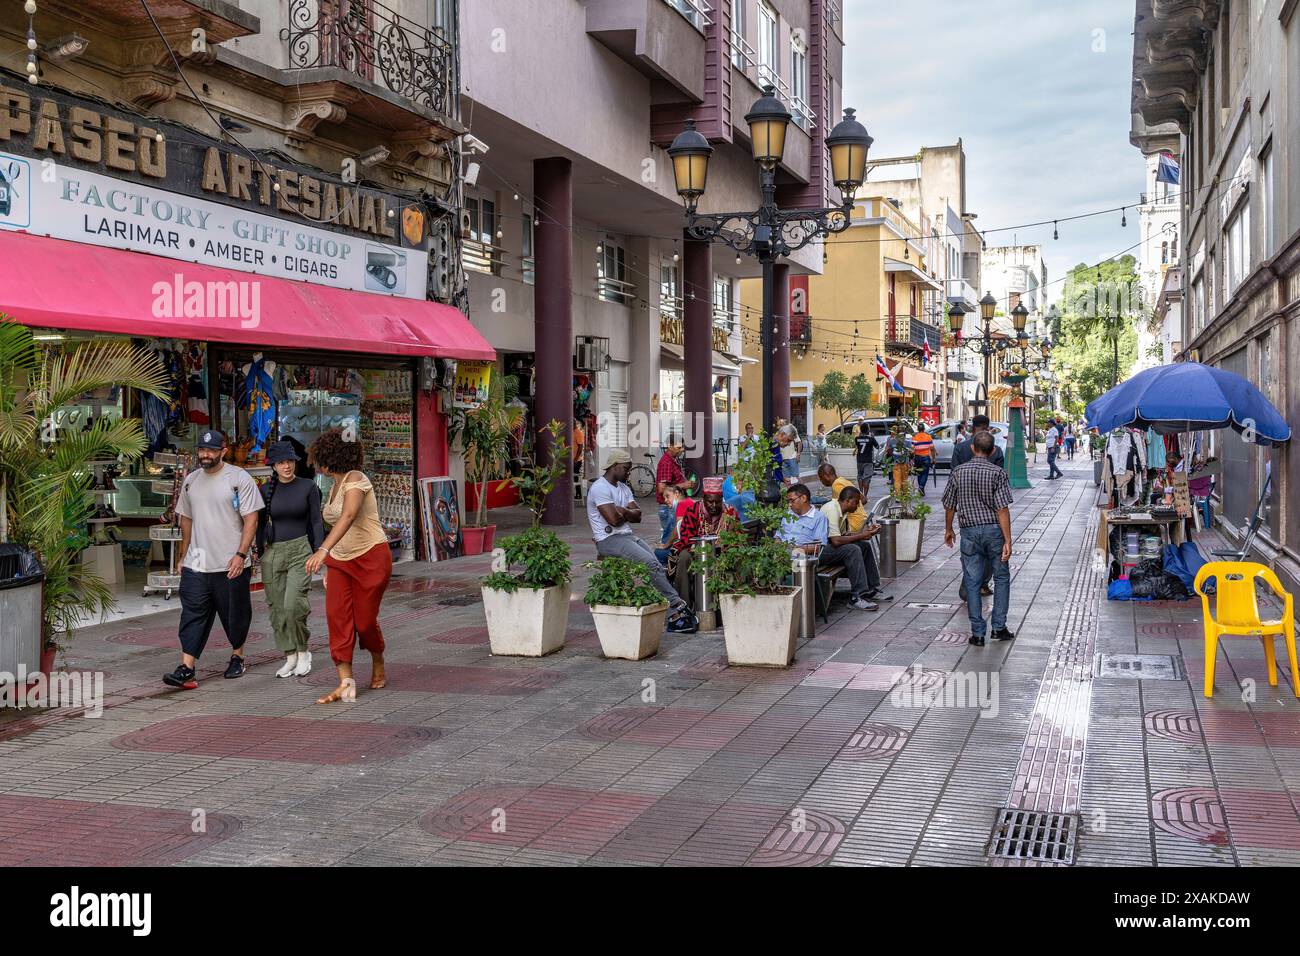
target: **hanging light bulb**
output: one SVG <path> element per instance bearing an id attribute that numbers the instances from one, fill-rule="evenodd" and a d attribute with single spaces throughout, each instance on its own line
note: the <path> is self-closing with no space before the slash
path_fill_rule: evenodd
<path id="1" fill-rule="evenodd" d="M 738 254 L 736 257 L 735 261 L 737 265 L 741 265 L 742 261 L 742 257 Z"/>
<path id="2" fill-rule="evenodd" d="M 513 197 L 514 201 L 518 201 L 520 197 L 518 193 L 517 192 L 513 194 Z"/>
<path id="3" fill-rule="evenodd" d="M 27 49 L 34 51 L 37 49 L 38 45 L 34 30 L 29 27 L 27 34 Z"/>
<path id="4" fill-rule="evenodd" d="M 26 0 L 24 7 L 25 12 L 29 15 L 34 15 L 37 11 L 37 5 L 35 0 Z"/>
<path id="5" fill-rule="evenodd" d="M 1057 221 L 1054 221 L 1054 225 L 1053 240 L 1059 240 L 1059 234 L 1057 226 Z"/>
<path id="6" fill-rule="evenodd" d="M 603 244 L 598 243 L 596 247 L 596 251 L 598 255 L 603 254 Z"/>
<path id="7" fill-rule="evenodd" d="M 1122 212 L 1121 227 L 1127 227 L 1126 214 L 1126 207 L 1122 207 Z"/>
<path id="8" fill-rule="evenodd" d="M 26 69 L 28 73 L 33 75 L 36 74 L 38 69 L 36 59 L 36 55 L 33 53 L 29 53 L 27 59 Z"/>

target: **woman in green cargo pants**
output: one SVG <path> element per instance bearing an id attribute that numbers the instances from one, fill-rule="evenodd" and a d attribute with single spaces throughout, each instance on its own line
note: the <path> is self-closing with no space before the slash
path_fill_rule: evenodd
<path id="1" fill-rule="evenodd" d="M 265 504 L 258 533 L 264 590 L 269 607 L 276 645 L 287 657 L 275 676 L 283 678 L 310 673 L 312 656 L 308 648 L 308 626 L 310 579 L 305 567 L 306 561 L 325 539 L 321 515 L 321 495 L 314 481 L 296 476 L 298 458 L 291 444 L 281 441 L 269 446 L 267 460 L 274 470 L 273 477 L 262 484 L 261 491 Z"/>

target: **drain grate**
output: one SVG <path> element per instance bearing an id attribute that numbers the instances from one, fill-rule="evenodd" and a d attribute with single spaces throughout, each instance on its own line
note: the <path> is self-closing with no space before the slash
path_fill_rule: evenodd
<path id="1" fill-rule="evenodd" d="M 905 605 L 908 609 L 930 610 L 949 610 L 954 606 L 949 603 L 910 602 Z"/>
<path id="2" fill-rule="evenodd" d="M 1111 654 L 1097 653 L 1094 659 L 1094 676 L 1154 680 L 1182 680 L 1182 675 L 1177 658 L 1168 655 Z"/>
<path id="3" fill-rule="evenodd" d="M 1069 864 L 1073 862 L 1079 819 L 1077 814 L 1053 813 L 1000 807 L 992 832 L 988 853 L 991 858 Z"/>
<path id="4" fill-rule="evenodd" d="M 436 600 L 437 604 L 447 607 L 457 607 L 470 606 L 476 604 L 481 603 L 482 599 L 481 593 L 473 592 L 442 597 Z"/>

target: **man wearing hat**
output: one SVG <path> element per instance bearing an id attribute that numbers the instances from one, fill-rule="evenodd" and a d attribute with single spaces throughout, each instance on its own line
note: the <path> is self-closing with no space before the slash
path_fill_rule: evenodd
<path id="1" fill-rule="evenodd" d="M 694 595 L 690 585 L 690 568 L 693 550 L 701 536 L 718 536 L 726 527 L 738 528 L 740 521 L 737 511 L 723 502 L 723 477 L 713 476 L 702 479 L 702 498 L 698 501 L 692 502 L 682 518 L 677 540 L 673 543 L 670 565 L 674 573 L 674 585 L 679 594 L 685 594 L 688 606 L 692 605 Z"/>
<path id="2" fill-rule="evenodd" d="M 664 570 L 652 549 L 634 533 L 631 525 L 642 521 L 642 514 L 626 481 L 631 465 L 630 455 L 625 451 L 616 449 L 609 452 L 604 473 L 589 487 L 586 511 L 599 557 L 618 557 L 644 564 L 650 571 L 653 586 L 670 602 L 668 631 L 691 634 L 698 631 L 698 622 L 678 593 L 669 582 Z"/>
<path id="3" fill-rule="evenodd" d="M 181 524 L 181 580 L 179 590 L 182 608 L 179 635 L 182 652 L 180 665 L 162 679 L 170 686 L 197 689 L 195 665 L 204 650 L 214 619 L 219 618 L 234 652 L 223 676 L 234 679 L 244 674 L 243 649 L 251 620 L 251 551 L 258 525 L 258 513 L 264 502 L 252 477 L 244 470 L 222 460 L 227 441 L 221 432 L 209 428 L 201 433 L 196 447 L 199 469 L 186 476 L 177 498 L 176 510 Z"/>

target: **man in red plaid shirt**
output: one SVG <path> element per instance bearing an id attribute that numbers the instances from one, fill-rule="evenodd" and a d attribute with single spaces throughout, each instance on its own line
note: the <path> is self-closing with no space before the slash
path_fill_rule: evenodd
<path id="1" fill-rule="evenodd" d="M 684 494 L 689 493 L 690 485 L 678 460 L 685 448 L 681 440 L 677 435 L 671 435 L 656 468 L 656 501 L 659 507 L 659 518 L 661 525 L 661 545 L 668 543 L 675 518 L 672 506 L 665 500 L 664 489 L 670 485 L 680 488 Z"/>

